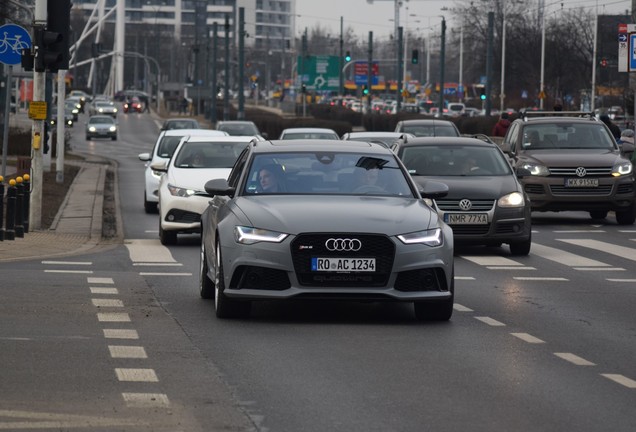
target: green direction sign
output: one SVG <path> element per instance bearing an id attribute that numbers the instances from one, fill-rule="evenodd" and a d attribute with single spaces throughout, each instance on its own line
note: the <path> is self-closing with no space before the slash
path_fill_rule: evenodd
<path id="1" fill-rule="evenodd" d="M 298 56 L 297 70 L 301 79 L 301 83 L 306 85 L 307 91 L 339 91 L 339 56 L 307 56 L 309 57 Z"/>

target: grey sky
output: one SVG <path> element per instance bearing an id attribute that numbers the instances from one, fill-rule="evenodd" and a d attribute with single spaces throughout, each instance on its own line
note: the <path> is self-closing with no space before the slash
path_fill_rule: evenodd
<path id="1" fill-rule="evenodd" d="M 395 0 L 373 0 L 372 5 L 366 0 L 296 0 L 297 26 L 297 36 L 301 34 L 306 27 L 310 30 L 318 24 L 332 34 L 339 34 L 340 28 L 340 17 L 342 16 L 345 29 L 351 26 L 360 38 L 365 39 L 370 31 L 374 31 L 374 38 L 388 37 L 394 30 Z M 418 28 L 423 29 L 435 25 L 439 25 L 440 15 L 445 14 L 447 21 L 452 14 L 441 10 L 443 6 L 450 8 L 459 3 L 467 2 L 471 0 L 408 0 L 401 3 L 399 24 L 412 30 Z M 583 7 L 593 9 L 598 5 L 599 14 L 620 14 L 631 8 L 631 0 L 545 0 L 546 7 L 557 8 L 564 2 L 564 7 Z M 479 2 L 482 0 L 473 0 Z"/>

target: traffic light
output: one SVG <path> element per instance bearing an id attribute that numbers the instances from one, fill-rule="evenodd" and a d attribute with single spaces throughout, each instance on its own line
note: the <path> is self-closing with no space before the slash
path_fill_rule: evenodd
<path id="1" fill-rule="evenodd" d="M 601 67 L 607 67 L 607 60 L 606 58 L 602 58 L 600 63 L 601 65 Z"/>
<path id="2" fill-rule="evenodd" d="M 35 33 L 35 38 L 38 49 L 36 54 L 34 66 L 36 72 L 43 72 L 48 71 L 55 72 L 59 69 L 54 67 L 62 60 L 62 54 L 58 51 L 54 50 L 54 46 L 62 40 L 62 34 L 38 28 Z"/>
<path id="3" fill-rule="evenodd" d="M 419 60 L 419 50 L 415 49 L 413 49 L 412 52 L 411 63 L 414 64 L 418 64 Z"/>
<path id="4" fill-rule="evenodd" d="M 486 96 L 485 87 L 481 87 L 480 90 L 480 99 L 482 100 L 486 100 Z"/>
<path id="5" fill-rule="evenodd" d="M 365 97 L 366 96 L 369 94 L 369 90 L 367 86 L 368 85 L 363 85 L 362 88 L 362 93 Z"/>
<path id="6" fill-rule="evenodd" d="M 306 94 L 307 92 L 306 85 L 304 84 L 302 84 L 301 88 L 301 92 L 302 94 Z"/>
<path id="7" fill-rule="evenodd" d="M 345 57 L 345 61 L 350 63 L 351 59 L 350 51 L 346 51 Z"/>
<path id="8" fill-rule="evenodd" d="M 42 40 L 43 44 L 39 48 L 44 50 L 43 60 L 46 70 L 52 72 L 56 72 L 60 69 L 67 70 L 69 67 L 69 48 L 70 18 L 71 0 L 47 0 L 47 23 Z"/>

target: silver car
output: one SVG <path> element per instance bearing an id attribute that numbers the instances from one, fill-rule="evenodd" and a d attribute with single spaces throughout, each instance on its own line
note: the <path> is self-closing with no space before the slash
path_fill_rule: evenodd
<path id="1" fill-rule="evenodd" d="M 113 140 L 117 140 L 117 125 L 115 119 L 109 115 L 94 115 L 89 118 L 86 124 L 86 141 L 97 137 L 102 138 L 109 138 Z"/>
<path id="2" fill-rule="evenodd" d="M 336 140 L 253 141 L 240 155 L 228 178 L 211 179 L 204 187 L 211 200 L 201 219 L 200 294 L 203 298 L 214 298 L 217 318 L 248 316 L 253 300 L 292 299 L 334 299 L 412 302 L 418 320 L 449 320 L 452 314 L 454 297 L 453 258 L 454 245 L 452 231 L 423 200 L 443 197 L 449 190 L 444 184 L 432 181 L 419 190 L 394 153 L 379 144 Z"/>

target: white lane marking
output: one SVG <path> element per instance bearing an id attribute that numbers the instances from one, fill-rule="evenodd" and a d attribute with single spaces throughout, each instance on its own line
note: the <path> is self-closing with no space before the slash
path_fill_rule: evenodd
<path id="1" fill-rule="evenodd" d="M 467 307 L 457 303 L 456 302 L 453 306 L 454 310 L 461 312 L 472 312 L 473 310 Z"/>
<path id="2" fill-rule="evenodd" d="M 124 307 L 124 305 L 122 301 L 117 299 L 92 299 L 92 304 L 97 307 Z"/>
<path id="3" fill-rule="evenodd" d="M 539 244 L 533 242 L 532 247 L 532 254 L 571 267 L 610 267 L 610 265 L 605 263 L 578 255 L 559 249 Z"/>
<path id="4" fill-rule="evenodd" d="M 151 272 L 140 272 L 139 275 L 142 276 L 192 276 L 192 273 L 171 273 Z"/>
<path id="5" fill-rule="evenodd" d="M 160 231 L 156 230 L 146 230 L 143 232 L 148 233 L 154 233 L 156 234 Z"/>
<path id="6" fill-rule="evenodd" d="M 487 266 L 486 268 L 490 270 L 536 270 L 536 268 L 532 267 L 512 266 Z"/>
<path id="7" fill-rule="evenodd" d="M 165 267 L 172 266 L 183 266 L 183 264 L 179 263 L 165 263 L 161 262 L 153 263 L 146 262 L 142 263 L 133 263 L 133 266 L 167 266 Z"/>
<path id="8" fill-rule="evenodd" d="M 140 339 L 137 331 L 133 329 L 103 329 L 104 337 L 110 339 Z"/>
<path id="9" fill-rule="evenodd" d="M 572 269 L 579 271 L 625 271 L 625 269 L 623 268 L 608 267 L 606 268 L 588 268 L 590 267 L 580 268 L 575 267 Z"/>
<path id="10" fill-rule="evenodd" d="M 45 273 L 54 273 L 73 274 L 91 274 L 94 272 L 90 270 L 44 270 Z"/>
<path id="11" fill-rule="evenodd" d="M 154 370 L 152 369 L 146 369 L 124 368 L 116 368 L 115 370 L 117 377 L 119 381 L 136 382 L 157 382 L 159 381 Z"/>
<path id="12" fill-rule="evenodd" d="M 117 288 L 106 288 L 94 287 L 90 287 L 90 290 L 92 294 L 106 294 L 115 295 L 119 293 Z"/>
<path id="13" fill-rule="evenodd" d="M 542 343 L 546 342 L 542 340 L 531 335 L 527 333 L 512 333 L 510 334 L 528 343 L 538 344 Z"/>
<path id="14" fill-rule="evenodd" d="M 516 280 L 531 281 L 569 281 L 569 279 L 560 277 L 514 277 L 512 278 Z"/>
<path id="15" fill-rule="evenodd" d="M 86 265 L 91 265 L 94 263 L 90 262 L 83 262 L 63 261 L 42 261 L 42 264 L 49 265 L 79 265 L 77 266 Z"/>
<path id="16" fill-rule="evenodd" d="M 131 321 L 130 317 L 128 313 L 98 313 L 97 316 L 99 322 L 129 322 Z"/>
<path id="17" fill-rule="evenodd" d="M 576 355 L 571 353 L 553 353 L 557 356 L 575 365 L 584 366 L 595 366 L 595 364 Z"/>
<path id="18" fill-rule="evenodd" d="M 633 261 L 636 261 L 636 250 L 635 248 L 620 246 L 613 243 L 609 243 L 590 239 L 557 239 L 557 240 L 571 244 L 588 248 L 600 251 L 623 258 Z"/>
<path id="19" fill-rule="evenodd" d="M 144 347 L 140 346 L 127 346 L 109 345 L 108 347 L 112 358 L 133 358 L 144 359 L 148 358 L 146 353 Z"/>
<path id="20" fill-rule="evenodd" d="M 613 282 L 626 283 L 636 283 L 636 279 L 616 279 L 608 278 L 605 280 Z"/>
<path id="21" fill-rule="evenodd" d="M 475 280 L 475 278 L 474 277 L 466 276 L 454 276 L 454 279 L 457 280 Z"/>
<path id="22" fill-rule="evenodd" d="M 555 230 L 552 232 L 557 233 L 604 233 L 607 231 L 603 230 Z"/>
<path id="23" fill-rule="evenodd" d="M 153 262 L 172 263 L 176 262 L 169 249 L 161 244 L 159 239 L 132 239 L 124 241 L 129 253 L 131 261 L 136 262 Z"/>
<path id="24" fill-rule="evenodd" d="M 636 388 L 636 381 L 619 374 L 600 374 L 603 376 L 624 386 L 630 388 Z"/>
<path id="25" fill-rule="evenodd" d="M 485 323 L 491 326 L 505 326 L 505 324 L 501 322 L 489 317 L 484 317 L 480 316 L 474 318 Z"/>
<path id="26" fill-rule="evenodd" d="M 518 266 L 522 268 L 523 264 L 504 257 L 490 256 L 465 256 L 461 255 L 461 257 L 481 266 Z"/>
<path id="27" fill-rule="evenodd" d="M 138 419 L 121 419 L 69 414 L 61 414 L 42 412 L 11 410 L 0 410 L 0 417 L 11 420 L 0 422 L 0 430 L 33 429 L 46 429 L 67 430 L 81 428 L 118 428 L 124 426 L 148 426 L 148 423 Z"/>
<path id="28" fill-rule="evenodd" d="M 94 277 L 90 277 L 86 279 L 89 284 L 114 284 L 114 280 L 112 278 Z"/>
<path id="29" fill-rule="evenodd" d="M 158 393 L 121 393 L 128 408 L 142 408 L 163 407 L 167 407 L 171 404 L 166 394 Z"/>

